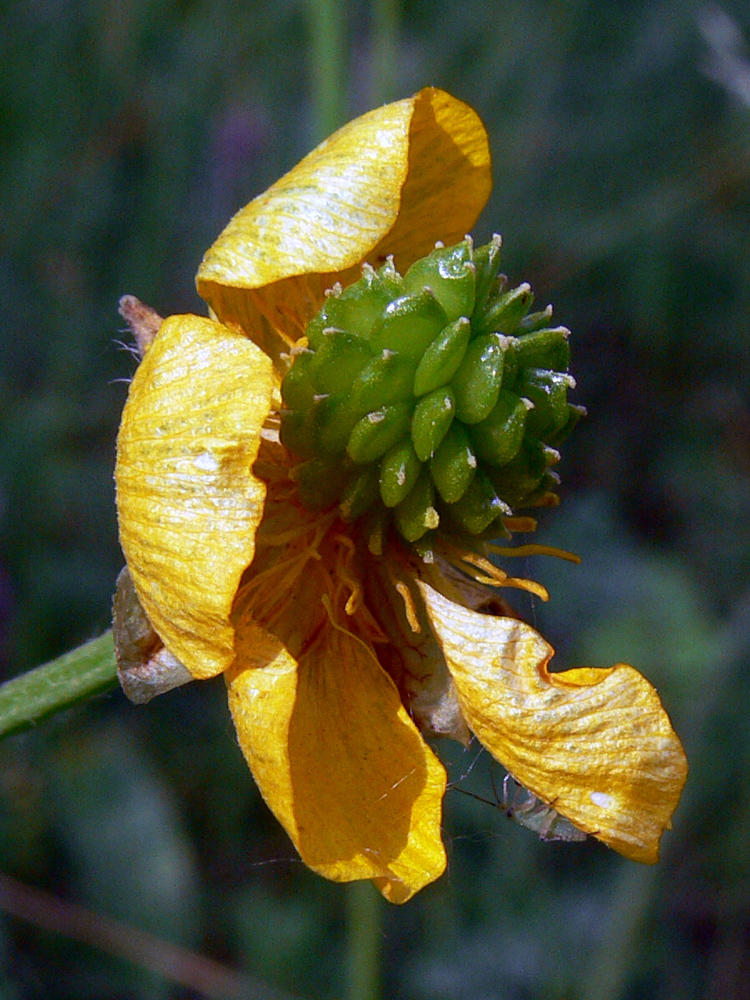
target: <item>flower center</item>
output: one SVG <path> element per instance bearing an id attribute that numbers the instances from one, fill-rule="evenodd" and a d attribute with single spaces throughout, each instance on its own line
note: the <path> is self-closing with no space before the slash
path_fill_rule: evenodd
<path id="1" fill-rule="evenodd" d="M 569 360 L 568 329 L 551 326 L 552 309 L 528 313 L 534 298 L 528 283 L 510 289 L 500 272 L 500 237 L 476 249 L 470 237 L 450 248 L 439 245 L 401 276 L 390 260 L 378 271 L 365 264 L 362 278 L 344 290 L 335 286 L 292 354 L 292 365 L 282 384 L 281 441 L 296 460 L 292 472 L 302 505 L 313 511 L 337 507 L 349 523 L 367 517 L 370 537 L 384 537 L 391 524 L 407 542 L 429 549 L 429 539 L 436 528 L 452 536 L 493 537 L 506 534 L 501 519 L 518 508 L 544 503 L 559 480 L 549 467 L 560 459 L 556 448 L 585 411 L 567 402 L 567 391 L 576 384 L 567 372 Z"/>

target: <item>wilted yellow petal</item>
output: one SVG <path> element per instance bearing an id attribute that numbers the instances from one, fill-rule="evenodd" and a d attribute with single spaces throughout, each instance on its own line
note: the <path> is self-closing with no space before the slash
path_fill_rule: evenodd
<path id="1" fill-rule="evenodd" d="M 297 339 L 323 300 L 323 292 L 337 280 L 348 282 L 357 276 L 361 262 L 381 263 L 389 253 L 397 254 L 397 266 L 404 266 L 431 249 L 436 239 L 454 243 L 470 229 L 488 198 L 491 182 L 488 142 L 482 122 L 471 108 L 441 91 L 429 87 L 413 97 L 373 110 L 343 127 L 234 217 L 205 256 L 196 277 L 199 292 L 222 321 L 240 324 L 271 357 L 279 354 L 272 330 L 279 331 L 290 342 Z"/>
<path id="2" fill-rule="evenodd" d="M 255 530 L 262 515 L 266 487 L 252 472 L 259 445 L 261 427 L 269 412 L 273 378 L 272 364 L 250 340 L 208 319 L 189 315 L 167 318 L 135 374 L 123 414 L 119 436 L 116 475 L 120 539 L 141 604 L 167 649 L 196 677 L 209 677 L 224 670 L 234 658 L 233 630 L 229 615 L 241 574 L 253 558 Z"/>
<path id="3" fill-rule="evenodd" d="M 446 864 L 440 829 L 445 775 L 441 764 L 422 740 L 400 701 L 394 686 L 367 649 L 357 640 L 327 623 L 297 663 L 281 642 L 258 625 L 246 620 L 238 629 L 238 660 L 228 672 L 229 700 L 240 744 L 264 798 L 288 832 L 305 864 L 334 881 L 372 879 L 389 901 L 401 903 L 442 873 Z"/>
<path id="4" fill-rule="evenodd" d="M 478 614 L 451 602 L 425 584 L 420 584 L 429 616 L 441 644 L 458 691 L 459 700 L 468 723 L 485 747 L 529 790 L 579 827 L 633 860 L 652 863 L 658 860 L 658 842 L 677 804 L 688 771 L 684 752 L 653 687 L 634 669 L 623 664 L 609 669 L 584 668 L 551 674 L 546 667 L 554 651 L 534 629 L 519 620 Z"/>
<path id="5" fill-rule="evenodd" d="M 394 254 L 396 267 L 403 271 L 415 260 L 430 252 L 438 238 L 449 246 L 461 239 L 470 231 L 490 195 L 492 183 L 488 138 L 481 120 L 472 108 L 443 91 L 426 87 L 413 98 L 414 108 L 409 137 L 409 164 L 395 226 L 367 256 L 368 261 L 377 264 Z"/>

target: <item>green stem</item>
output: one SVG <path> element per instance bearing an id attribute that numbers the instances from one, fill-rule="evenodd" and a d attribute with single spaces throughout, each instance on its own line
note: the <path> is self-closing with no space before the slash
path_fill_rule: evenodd
<path id="1" fill-rule="evenodd" d="M 383 902 L 381 896 L 368 881 L 354 881 L 347 885 L 347 918 L 348 924 L 347 947 L 347 1000 L 377 1000 L 380 996 L 380 964 L 381 922 Z"/>
<path id="2" fill-rule="evenodd" d="M 320 142 L 343 124 L 345 119 L 344 112 L 347 8 L 344 0 L 308 0 L 311 55 L 310 78 L 313 112 L 314 142 Z"/>
<path id="3" fill-rule="evenodd" d="M 372 58 L 371 103 L 373 107 L 389 102 L 397 98 L 399 85 L 397 67 L 399 16 L 399 0 L 373 0 Z"/>
<path id="4" fill-rule="evenodd" d="M 102 693 L 115 686 L 117 679 L 112 631 L 108 631 L 100 637 L 85 644 L 58 658 L 0 685 L 0 739 L 33 726 L 43 719 Z"/>

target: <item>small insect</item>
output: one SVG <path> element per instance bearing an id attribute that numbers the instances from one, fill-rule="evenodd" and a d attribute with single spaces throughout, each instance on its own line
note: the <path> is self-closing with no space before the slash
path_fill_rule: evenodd
<path id="1" fill-rule="evenodd" d="M 586 840 L 586 834 L 515 780 L 508 772 L 503 781 L 503 792 L 502 801 L 498 800 L 498 805 L 506 815 L 520 825 L 538 834 L 542 841 L 557 841 L 578 842 Z"/>
<path id="2" fill-rule="evenodd" d="M 491 779 L 495 802 L 455 785 L 451 786 L 464 793 L 500 810 L 510 819 L 535 833 L 544 841 L 580 842 L 586 840 L 587 835 L 567 819 L 559 814 L 552 806 L 546 803 L 520 784 L 511 774 L 507 773 L 503 780 L 503 795 L 499 797 L 492 775 Z"/>

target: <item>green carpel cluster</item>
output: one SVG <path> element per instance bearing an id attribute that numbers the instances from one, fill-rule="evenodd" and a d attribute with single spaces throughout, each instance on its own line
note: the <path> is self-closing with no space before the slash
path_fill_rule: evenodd
<path id="1" fill-rule="evenodd" d="M 292 365 L 282 384 L 281 441 L 298 461 L 292 472 L 303 506 L 322 511 L 338 504 L 342 517 L 350 522 L 367 515 L 372 537 L 382 537 L 391 522 L 408 542 L 418 542 L 440 525 L 450 533 L 489 537 L 505 533 L 499 519 L 517 508 L 542 503 L 559 480 L 550 468 L 560 457 L 556 449 L 585 411 L 566 400 L 570 387 L 568 329 L 551 326 L 552 307 L 530 314 L 533 296 L 528 283 L 508 290 L 506 278 L 499 273 L 501 238 L 475 249 L 470 237 L 449 248 L 440 245 L 401 276 L 390 259 L 377 271 L 365 264 L 361 279 L 344 290 L 336 286 L 307 328 L 307 346 L 294 349 Z"/>

